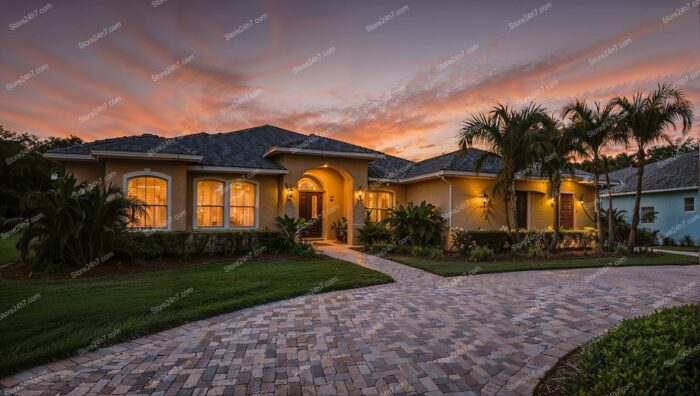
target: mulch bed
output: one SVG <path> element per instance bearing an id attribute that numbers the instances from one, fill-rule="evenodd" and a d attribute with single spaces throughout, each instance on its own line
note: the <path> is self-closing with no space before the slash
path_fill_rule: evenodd
<path id="1" fill-rule="evenodd" d="M 563 386 L 565 379 L 572 375 L 576 370 L 579 349 L 575 349 L 575 350 L 566 355 L 556 363 L 554 367 L 547 373 L 534 390 L 533 395 L 538 396 L 557 396 L 569 394 Z"/>
<path id="2" fill-rule="evenodd" d="M 243 256 L 206 256 L 186 260 L 166 259 L 151 261 L 107 261 L 94 267 L 88 271 L 83 273 L 80 277 L 95 277 L 120 275 L 191 267 L 220 262 L 233 262 Z M 0 270 L 0 278 L 23 281 L 32 280 L 60 280 L 71 279 L 71 272 L 80 270 L 80 267 L 70 267 L 57 272 L 49 272 L 38 270 L 29 262 L 9 264 Z M 297 256 L 289 255 L 267 255 L 263 254 L 256 257 L 256 260 L 306 260 Z"/>

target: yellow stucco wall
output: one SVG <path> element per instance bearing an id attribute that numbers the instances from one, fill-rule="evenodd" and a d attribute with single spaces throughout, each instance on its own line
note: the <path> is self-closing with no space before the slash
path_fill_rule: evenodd
<path id="1" fill-rule="evenodd" d="M 95 181 L 104 177 L 104 164 L 90 161 L 71 161 L 69 162 L 64 162 L 63 164 L 67 173 L 72 173 L 78 182 L 92 183 Z"/>

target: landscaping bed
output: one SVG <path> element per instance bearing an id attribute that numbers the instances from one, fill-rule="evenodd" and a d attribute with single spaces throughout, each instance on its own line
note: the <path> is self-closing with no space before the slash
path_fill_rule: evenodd
<path id="1" fill-rule="evenodd" d="M 694 257 L 659 253 L 653 253 L 637 254 L 618 257 L 612 254 L 600 253 L 600 254 L 577 252 L 563 254 L 558 254 L 545 258 L 530 259 L 505 255 L 496 256 L 491 260 L 477 262 L 469 261 L 464 257 L 448 255 L 441 259 L 434 259 L 427 257 L 404 255 L 391 253 L 387 257 L 388 259 L 442 276 L 461 276 L 467 273 L 475 273 L 479 274 L 535 270 L 591 268 L 610 266 L 612 267 L 652 265 L 689 265 L 698 264 L 698 259 Z"/>
<path id="2" fill-rule="evenodd" d="M 228 261 L 167 270 L 118 275 L 77 278 L 73 280 L 15 281 L 0 278 L 0 332 L 2 339 L 0 346 L 0 377 L 37 365 L 76 355 L 100 347 L 135 338 L 192 321 L 257 305 L 311 293 L 370 286 L 392 282 L 391 277 L 341 260 L 317 259 Z"/>
<path id="3" fill-rule="evenodd" d="M 545 376 L 533 393 L 539 396 L 568 395 L 609 395 L 666 394 L 683 395 L 700 394 L 700 307 L 696 305 L 687 305 L 682 307 L 669 308 L 653 314 L 633 319 L 629 319 L 566 356 Z"/>

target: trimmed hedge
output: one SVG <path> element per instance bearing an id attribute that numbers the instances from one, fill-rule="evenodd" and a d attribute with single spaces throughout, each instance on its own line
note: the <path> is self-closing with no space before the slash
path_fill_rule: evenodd
<path id="1" fill-rule="evenodd" d="M 617 327 L 602 335 L 580 349 L 576 361 L 577 370 L 569 370 L 569 375 L 564 377 L 562 385 L 563 394 L 576 395 L 634 394 L 685 395 L 700 394 L 700 310 L 698 305 L 687 305 L 663 310 L 647 316 L 625 320 Z"/>
<path id="2" fill-rule="evenodd" d="M 499 254 L 509 251 L 520 251 L 525 252 L 531 246 L 537 247 L 543 249 L 547 247 L 551 241 L 553 236 L 553 231 L 524 231 L 520 232 L 520 240 L 519 244 L 514 241 L 514 234 L 508 234 L 508 232 L 499 230 L 491 231 L 466 231 L 458 228 L 452 230 L 453 240 L 453 247 L 458 249 L 462 254 L 467 254 L 475 247 L 485 247 L 490 249 Z M 584 230 L 560 230 L 558 247 L 565 249 L 579 249 L 594 248 L 596 236 L 594 229 L 586 229 Z"/>
<path id="3" fill-rule="evenodd" d="M 266 231 L 232 231 L 210 232 L 156 232 L 150 233 L 132 232 L 125 236 L 124 244 L 128 247 L 130 258 L 142 260 L 150 260 L 166 258 L 184 259 L 202 256 L 237 256 L 249 253 L 264 248 L 264 252 L 273 254 L 284 253 L 289 253 L 292 248 L 280 232 Z"/>

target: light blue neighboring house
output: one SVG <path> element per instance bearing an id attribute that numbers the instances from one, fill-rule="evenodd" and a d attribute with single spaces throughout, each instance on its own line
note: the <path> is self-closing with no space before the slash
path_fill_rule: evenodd
<path id="1" fill-rule="evenodd" d="M 643 178 L 639 227 L 658 231 L 659 242 L 665 237 L 671 238 L 678 244 L 685 235 L 690 236 L 696 246 L 700 244 L 700 196 L 699 192 L 700 178 L 700 159 L 697 151 L 682 154 L 654 163 L 646 164 Z M 626 222 L 631 223 L 635 197 L 637 168 L 629 167 L 610 173 L 611 181 L 618 184 L 612 188 L 613 208 L 626 211 Z M 608 207 L 608 193 L 604 190 L 601 194 L 601 205 L 604 210 Z M 657 216 L 652 216 L 655 211 Z"/>

